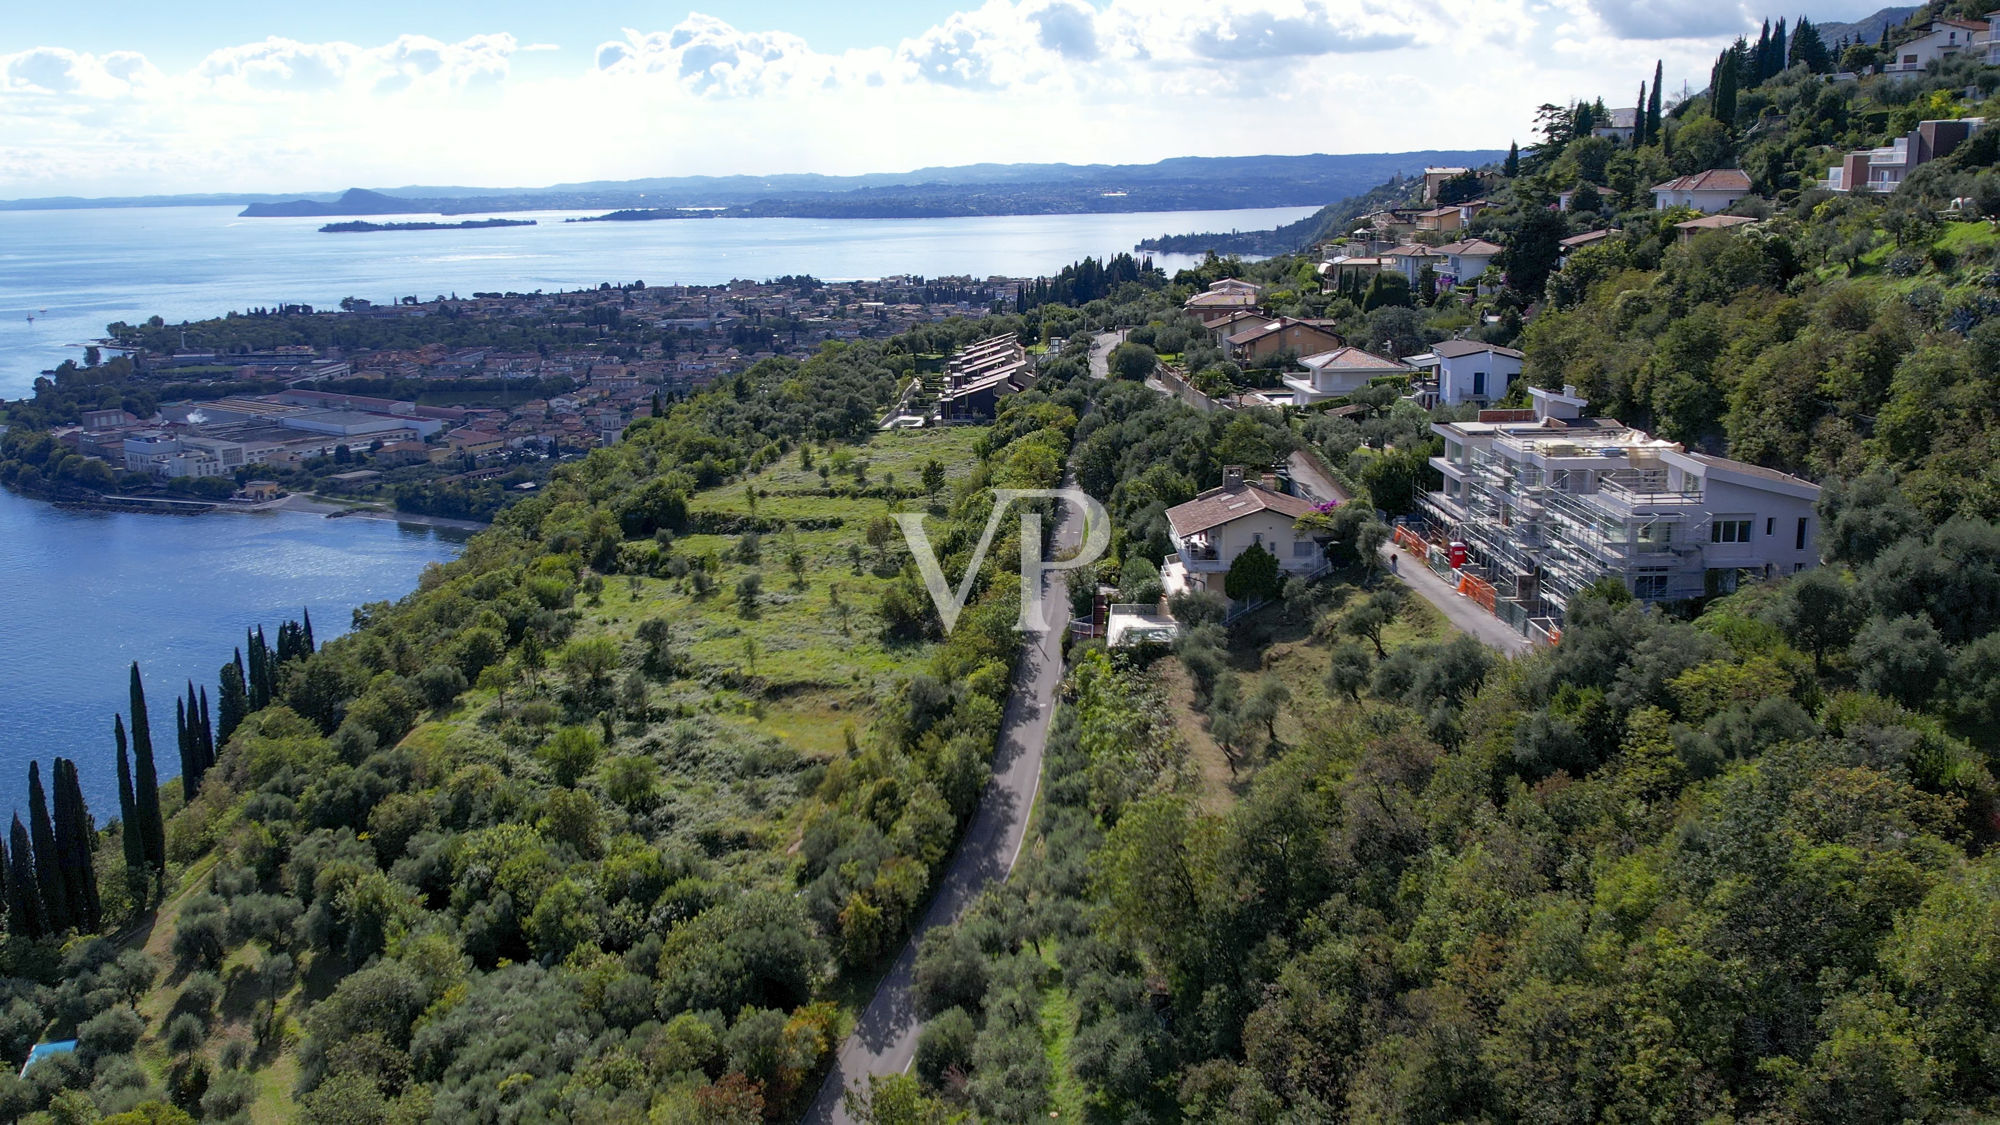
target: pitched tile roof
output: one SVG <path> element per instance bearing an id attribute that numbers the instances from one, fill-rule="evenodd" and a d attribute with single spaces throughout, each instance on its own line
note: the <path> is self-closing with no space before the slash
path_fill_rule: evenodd
<path id="1" fill-rule="evenodd" d="M 1435 249 L 1439 254 L 1454 255 L 1489 256 L 1499 254 L 1503 249 L 1500 245 L 1481 239 L 1474 238 L 1441 245 Z"/>
<path id="2" fill-rule="evenodd" d="M 1246 516 L 1267 511 L 1295 519 L 1315 511 L 1314 505 L 1300 498 L 1277 492 L 1247 481 L 1242 483 L 1212 489 L 1200 494 L 1194 499 L 1166 510 L 1166 515 L 1175 534 L 1182 536 L 1197 534 Z"/>
<path id="3" fill-rule="evenodd" d="M 1439 343 L 1431 348 L 1432 353 L 1443 358 L 1452 358 L 1488 352 L 1513 358 L 1526 358 L 1521 351 L 1481 341 L 1469 340 L 1447 340 Z"/>
<path id="4" fill-rule="evenodd" d="M 1396 372 L 1404 372 L 1410 370 L 1409 366 L 1396 360 L 1367 352 L 1359 347 L 1344 346 L 1338 348 L 1304 357 L 1299 361 L 1303 365 L 1316 370 L 1376 370 Z"/>
<path id="5" fill-rule="evenodd" d="M 1652 187 L 1652 192 L 1679 191 L 1748 191 L 1752 185 L 1745 171 L 1734 169 L 1711 169 L 1700 173 L 1677 178 Z"/>
<path id="6" fill-rule="evenodd" d="M 1686 231 L 1693 231 L 1713 229 L 1724 229 L 1754 223 L 1755 219 L 1743 216 L 1719 215 L 1707 215 L 1699 218 L 1674 224 L 1676 228 Z"/>

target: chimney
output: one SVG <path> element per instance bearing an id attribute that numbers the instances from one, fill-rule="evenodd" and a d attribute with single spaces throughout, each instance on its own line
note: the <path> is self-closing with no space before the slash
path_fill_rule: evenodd
<path id="1" fill-rule="evenodd" d="M 1227 488 L 1243 485 L 1245 478 L 1245 467 L 1240 465 L 1229 465 L 1224 467 L 1222 487 Z"/>
<path id="2" fill-rule="evenodd" d="M 1261 477 L 1262 486 L 1266 489 L 1273 492 L 1280 491 L 1278 479 L 1276 473 L 1264 472 Z"/>

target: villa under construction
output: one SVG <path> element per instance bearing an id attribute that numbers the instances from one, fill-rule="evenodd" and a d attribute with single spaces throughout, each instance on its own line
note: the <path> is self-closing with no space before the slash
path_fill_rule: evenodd
<path id="1" fill-rule="evenodd" d="M 1397 539 L 1407 548 L 1419 546 L 1441 574 L 1530 636 L 1556 628 L 1567 599 L 1604 576 L 1617 576 L 1638 599 L 1655 603 L 1728 593 L 1745 577 L 1764 578 L 1803 570 L 1817 563 L 1816 484 L 1751 464 L 1694 452 L 1611 419 L 1585 417 L 1587 402 L 1568 386 L 1561 393 L 1534 388 L 1532 410 L 1482 410 L 1477 421 L 1434 424 L 1445 441 L 1445 453 L 1429 461 L 1443 476 L 1442 487 L 1419 497 L 1427 522 L 1420 536 L 1405 530 Z"/>

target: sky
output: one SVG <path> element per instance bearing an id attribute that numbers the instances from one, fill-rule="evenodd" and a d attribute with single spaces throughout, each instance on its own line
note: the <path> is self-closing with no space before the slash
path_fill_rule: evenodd
<path id="1" fill-rule="evenodd" d="M 698 10 L 621 0 L 484 0 L 476 5 L 349 0 L 324 6 L 212 0 L 186 6 L 135 0 L 59 3 L 16 3 L 0 26 L 0 198 L 218 192 L 300 192 L 424 184 L 501 187 L 686 174 L 861 173 L 978 162 L 1144 163 L 1171 157 L 1493 148 L 1528 139 L 1536 105 L 1588 96 L 1627 106 L 1663 59 L 1669 96 L 1704 85 L 1715 52 L 1771 15 L 1748 0 L 1049 0 L 706 3 Z M 1828 0 L 1807 14 L 1820 21 L 1855 19 L 1880 7 L 1878 0 Z"/>

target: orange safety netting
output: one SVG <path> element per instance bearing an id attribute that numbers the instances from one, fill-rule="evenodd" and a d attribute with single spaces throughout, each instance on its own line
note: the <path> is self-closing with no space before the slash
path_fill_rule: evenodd
<path id="1" fill-rule="evenodd" d="M 1462 575 L 1457 589 L 1459 593 L 1467 597 L 1490 612 L 1496 612 L 1496 588 L 1489 582 L 1469 574 Z"/>
<path id="2" fill-rule="evenodd" d="M 1423 539 L 1405 526 L 1398 526 L 1394 529 L 1393 541 L 1399 546 L 1411 553 L 1421 557 L 1426 552 L 1428 545 Z"/>

